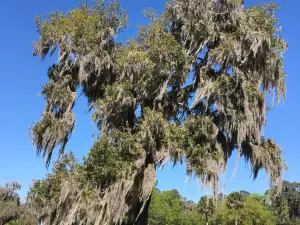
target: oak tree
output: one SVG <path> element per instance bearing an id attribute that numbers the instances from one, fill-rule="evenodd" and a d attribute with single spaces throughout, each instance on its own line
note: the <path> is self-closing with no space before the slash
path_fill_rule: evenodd
<path id="1" fill-rule="evenodd" d="M 275 13 L 277 6 L 273 3 L 245 8 L 242 0 L 172 0 L 167 3 L 163 14 L 157 15 L 152 10 L 145 10 L 151 22 L 148 26 L 141 26 L 136 37 L 123 44 L 116 41 L 116 35 L 125 30 L 127 23 L 127 15 L 118 1 L 107 2 L 97 1 L 93 4 L 82 4 L 77 8 L 66 13 L 54 11 L 46 20 L 38 16 L 37 23 L 40 39 L 34 43 L 34 54 L 44 59 L 58 51 L 58 61 L 48 69 L 49 82 L 41 88 L 46 101 L 46 106 L 41 118 L 31 129 L 31 137 L 39 155 L 45 157 L 47 167 L 55 149 L 65 149 L 75 125 L 75 116 L 73 111 L 79 93 L 85 96 L 90 104 L 86 105 L 93 113 L 93 120 L 99 129 L 99 137 L 81 164 L 79 163 L 65 176 L 58 176 L 60 184 L 48 192 L 54 194 L 56 201 L 47 201 L 47 193 L 42 193 L 39 197 L 39 188 L 33 187 L 32 195 L 42 203 L 41 214 L 44 224 L 146 224 L 152 190 L 156 181 L 156 168 L 162 166 L 169 160 L 187 165 L 187 174 L 196 176 L 206 185 L 212 187 L 214 196 L 218 195 L 220 172 L 224 171 L 228 160 L 235 150 L 250 163 L 255 179 L 260 170 L 264 169 L 270 176 L 270 186 L 280 188 L 284 163 L 281 158 L 281 149 L 273 139 L 265 139 L 261 135 L 266 122 L 266 114 L 269 108 L 265 99 L 268 93 L 274 93 L 278 102 L 284 97 L 286 92 L 282 53 L 286 51 L 286 44 L 281 36 L 280 29 Z"/>

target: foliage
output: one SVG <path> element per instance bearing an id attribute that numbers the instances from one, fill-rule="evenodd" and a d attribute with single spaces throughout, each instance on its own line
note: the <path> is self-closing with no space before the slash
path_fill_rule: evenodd
<path id="1" fill-rule="evenodd" d="M 240 193 L 244 199 L 245 198 L 247 197 L 252 194 L 247 191 L 243 190 L 241 190 Z"/>
<path id="2" fill-rule="evenodd" d="M 14 220 L 9 222 L 9 223 L 6 224 L 8 225 L 37 225 L 39 224 L 37 219 L 36 215 L 35 215 L 29 213 L 22 215 L 18 220 Z"/>
<path id="3" fill-rule="evenodd" d="M 62 156 L 75 125 L 75 116 L 73 112 L 78 92 L 85 96 L 93 113 L 92 119 L 99 129 L 99 135 L 88 155 L 81 164 L 76 163 L 72 168 L 56 171 L 34 185 L 28 197 L 41 208 L 45 225 L 59 223 L 69 224 L 73 222 L 84 224 L 88 223 L 117 224 L 145 224 L 157 167 L 170 160 L 175 164 L 186 162 L 188 175 L 199 177 L 203 184 L 213 188 L 214 197 L 218 197 L 220 173 L 226 170 L 227 161 L 236 149 L 250 163 L 255 179 L 262 168 L 270 175 L 270 183 L 275 197 L 279 193 L 282 181 L 282 171 L 285 165 L 281 158 L 281 150 L 274 140 L 260 137 L 266 122 L 267 105 L 266 94 L 274 92 L 278 101 L 285 96 L 285 77 L 282 54 L 286 51 L 286 44 L 281 36 L 278 21 L 274 14 L 277 9 L 274 3 L 248 8 L 244 7 L 243 1 L 173 0 L 167 3 L 165 11 L 162 15 L 157 15 L 151 10 L 145 12 L 150 18 L 149 25 L 139 27 L 139 34 L 125 44 L 117 43 L 115 36 L 127 27 L 127 14 L 116 0 L 109 3 L 97 1 L 90 7 L 86 3 L 66 13 L 52 12 L 47 20 L 38 16 L 37 23 L 40 39 L 34 43 L 34 55 L 44 58 L 58 50 L 59 59 L 48 71 L 49 82 L 41 88 L 46 101 L 46 107 L 41 119 L 31 129 L 31 137 L 38 153 L 44 157 L 48 167 L 54 150 L 60 147 Z M 229 204 L 238 208 L 237 201 Z"/>
<path id="4" fill-rule="evenodd" d="M 215 205 L 214 199 L 211 199 L 213 198 L 206 196 L 202 196 L 198 204 L 198 209 L 200 213 L 204 215 L 206 219 L 206 223 L 208 224 L 208 217 L 210 217 L 214 214 L 216 206 Z"/>
<path id="5" fill-rule="evenodd" d="M 13 225 L 37 225 L 37 217 L 33 212 L 30 207 L 26 204 L 21 204 L 20 198 L 17 192 L 21 189 L 21 185 L 19 183 L 15 182 L 10 182 L 12 183 L 7 183 L 5 187 L 0 186 L 0 224 L 2 225 L 6 224 Z"/>
<path id="6" fill-rule="evenodd" d="M 53 172 L 48 174 L 46 178 L 42 180 L 38 180 L 34 182 L 27 196 L 27 201 L 32 204 L 38 211 L 51 204 L 56 205 L 58 202 L 61 194 L 61 190 L 64 179 L 65 180 L 73 173 L 76 166 L 76 159 L 72 151 L 68 154 L 62 153 L 57 161 L 53 167 Z"/>
<path id="7" fill-rule="evenodd" d="M 250 196 L 246 197 L 246 198 L 244 202 L 244 206 L 238 210 L 238 224 L 243 225 L 258 225 L 262 224 L 269 225 L 275 225 L 276 223 L 274 212 L 271 210 L 266 206 L 254 198 Z M 229 208 L 224 204 L 221 203 L 217 208 L 215 216 L 214 216 L 211 224 L 218 225 L 231 225 L 235 223 L 235 214 L 233 210 Z"/>
<path id="8" fill-rule="evenodd" d="M 204 220 L 202 216 L 195 210 L 182 210 L 179 216 L 179 221 L 178 225 L 202 225 L 204 224 Z"/>
<path id="9" fill-rule="evenodd" d="M 264 206 L 264 204 L 252 197 L 247 197 L 245 201 L 245 205 L 244 208 L 240 211 L 239 216 L 239 220 L 242 221 L 238 224 L 252 225 L 259 224 L 272 225 L 276 224 L 275 217 L 273 211 L 269 210 L 268 207 Z"/>
<path id="10" fill-rule="evenodd" d="M 235 225 L 239 224 L 238 223 L 238 210 L 244 207 L 244 203 L 245 199 L 242 194 L 241 192 L 233 192 L 229 194 L 229 195 L 226 199 L 226 205 L 229 209 L 233 209 L 235 213 Z"/>
<path id="11" fill-rule="evenodd" d="M 256 193 L 254 194 L 249 195 L 250 197 L 255 199 L 265 205 L 270 205 L 270 200 L 269 196 Z"/>
<path id="12" fill-rule="evenodd" d="M 292 183 L 284 180 L 283 185 L 283 190 L 280 196 L 277 197 L 272 203 L 277 219 L 277 223 L 281 225 L 300 224 L 300 184 L 295 182 Z"/>
<path id="13" fill-rule="evenodd" d="M 208 196 L 201 197 L 201 198 L 198 204 L 188 201 L 180 196 L 176 190 L 168 191 L 160 191 L 156 187 L 153 191 L 152 200 L 149 212 L 149 225 L 157 224 L 158 225 L 170 224 L 175 225 L 204 225 L 206 222 L 205 213 L 214 211 L 214 213 L 210 215 L 210 219 L 208 224 L 217 225 L 232 225 L 235 221 L 235 215 L 234 211 L 224 200 L 212 201 L 213 199 Z M 233 202 L 242 201 L 244 206 L 238 208 L 238 224 L 243 225 L 273 225 L 277 224 L 276 221 L 275 211 L 267 204 L 259 200 L 268 197 L 263 195 L 258 198 L 258 194 L 251 194 L 248 192 L 247 196 L 243 195 L 246 191 L 242 191 L 240 192 L 234 192 L 225 197 L 226 199 L 230 198 L 234 198 Z M 240 203 L 236 203 L 236 205 L 240 205 Z M 243 199 L 241 200 L 241 195 Z M 204 213 L 204 215 L 200 214 Z"/>
<path id="14" fill-rule="evenodd" d="M 233 209 L 236 210 L 240 209 L 244 207 L 244 199 L 243 195 L 239 192 L 233 192 L 229 194 L 226 199 L 226 205 L 229 209 Z"/>
<path id="15" fill-rule="evenodd" d="M 135 141 L 135 136 L 115 130 L 105 137 L 96 142 L 90 151 L 88 157 L 84 159 L 82 170 L 86 174 L 86 179 L 91 181 L 95 186 L 100 187 L 104 189 L 123 177 L 126 177 L 127 173 L 133 170 L 135 160 L 138 156 L 140 151 L 139 146 Z"/>
<path id="16" fill-rule="evenodd" d="M 20 198 L 16 191 L 20 190 L 21 186 L 21 185 L 15 182 L 11 182 L 13 183 L 9 183 L 4 187 L 0 187 L 0 224 L 4 224 L 12 220 L 16 220 L 17 219 L 21 216 L 20 199 Z"/>
<path id="17" fill-rule="evenodd" d="M 166 191 L 162 191 L 162 192 L 158 189 L 154 187 L 153 191 L 151 204 L 149 210 L 149 219 L 148 224 L 151 225 L 200 225 L 204 224 L 204 220 L 201 216 L 197 210 L 197 204 L 191 201 L 188 201 L 180 196 L 177 190 Z"/>
<path id="18" fill-rule="evenodd" d="M 149 209 L 149 220 L 148 224 L 151 225 L 161 225 L 163 224 L 168 225 L 172 225 L 179 224 L 180 218 L 180 212 L 182 211 L 183 203 L 179 194 L 176 190 L 161 192 L 160 193 L 158 189 L 154 189 L 153 192 L 152 198 L 152 202 Z"/>

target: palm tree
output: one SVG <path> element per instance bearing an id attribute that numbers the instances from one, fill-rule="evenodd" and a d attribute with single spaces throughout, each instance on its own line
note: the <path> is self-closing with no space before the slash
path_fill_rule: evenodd
<path id="1" fill-rule="evenodd" d="M 200 198 L 200 200 L 197 207 L 199 212 L 204 215 L 205 215 L 206 223 L 206 225 L 208 225 L 208 217 L 213 215 L 213 214 L 215 211 L 215 205 L 212 197 L 204 196 Z"/>
<path id="2" fill-rule="evenodd" d="M 226 206 L 231 209 L 234 209 L 235 211 L 235 225 L 239 224 L 238 223 L 238 209 L 243 208 L 244 206 L 244 199 L 245 199 L 242 194 L 243 193 L 237 192 L 233 192 L 227 197 L 226 202 Z"/>

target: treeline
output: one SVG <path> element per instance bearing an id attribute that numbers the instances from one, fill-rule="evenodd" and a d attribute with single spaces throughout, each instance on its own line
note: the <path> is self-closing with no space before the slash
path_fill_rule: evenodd
<path id="1" fill-rule="evenodd" d="M 300 183 L 291 183 L 284 180 L 282 194 L 274 200 L 269 199 L 267 191 L 265 195 L 257 194 L 252 194 L 246 191 L 234 192 L 227 195 L 220 194 L 217 200 L 207 196 L 202 197 L 197 203 L 190 201 L 180 195 L 177 190 L 165 191 L 161 191 L 156 188 L 153 191 L 152 200 L 149 211 L 149 225 L 202 225 L 206 224 L 217 225 L 231 225 L 235 224 L 244 225 L 300 225 Z"/>
<path id="2" fill-rule="evenodd" d="M 177 190 L 165 191 L 161 191 L 157 188 L 153 189 L 152 199 L 149 210 L 149 214 L 148 225 L 202 225 L 206 224 L 215 225 L 231 225 L 235 224 L 244 225 L 300 225 L 300 183 L 291 183 L 284 180 L 282 194 L 274 200 L 269 199 L 267 191 L 265 195 L 257 194 L 252 194 L 246 191 L 232 192 L 227 196 L 219 193 L 218 200 L 214 199 L 208 196 L 204 196 L 196 203 L 181 196 Z M 17 192 L 22 187 L 17 183 L 10 183 L 3 187 L 0 187 L 0 225 L 8 224 L 9 225 L 33 225 L 38 224 L 38 212 L 27 197 L 26 203 L 21 203 L 20 198 Z"/>

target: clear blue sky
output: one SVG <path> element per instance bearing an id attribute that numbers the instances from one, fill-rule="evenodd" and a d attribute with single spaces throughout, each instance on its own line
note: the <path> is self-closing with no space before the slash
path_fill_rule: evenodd
<path id="1" fill-rule="evenodd" d="M 47 83 L 46 70 L 54 60 L 47 60 L 43 62 L 38 58 L 32 57 L 32 42 L 38 39 L 35 24 L 35 18 L 37 14 L 45 15 L 55 9 L 66 11 L 75 7 L 79 1 L 73 0 L 7 0 L 2 2 L 0 17 L 0 49 L 1 53 L 0 60 L 0 99 L 1 103 L 0 112 L 0 184 L 13 180 L 21 182 L 24 188 L 20 194 L 24 197 L 33 179 L 43 178 L 46 172 L 44 161 L 36 156 L 35 151 L 28 137 L 28 128 L 39 119 L 44 106 L 43 97 L 38 97 L 42 84 Z M 289 166 L 289 171 L 283 178 L 292 181 L 300 181 L 300 155 L 299 146 L 300 134 L 299 130 L 300 124 L 299 114 L 300 108 L 300 81 L 299 70 L 300 34 L 299 15 L 300 1 L 296 0 L 276 0 L 282 10 L 278 13 L 283 27 L 283 35 L 289 44 L 289 51 L 285 56 L 285 70 L 288 76 L 287 81 L 288 92 L 286 101 L 282 104 L 274 107 L 268 115 L 268 123 L 264 134 L 269 137 L 274 137 L 284 150 L 283 155 Z M 177 188 L 181 194 L 196 202 L 206 191 L 201 192 L 200 185 L 196 179 L 186 182 L 185 168 L 179 166 L 173 169 L 171 165 L 167 165 L 163 170 L 158 172 L 158 187 L 164 190 Z M 75 110 L 77 121 L 73 135 L 68 147 L 74 151 L 80 158 L 87 153 L 92 144 L 91 134 L 96 131 L 92 125 L 89 116 L 84 113 L 86 100 L 81 98 Z M 226 192 L 243 189 L 254 193 L 258 192 L 263 193 L 268 189 L 268 177 L 262 172 L 256 181 L 252 181 L 250 170 L 241 160 L 236 177 L 231 181 L 231 176 L 235 162 L 234 156 L 229 164 L 226 177 Z M 129 19 L 131 27 L 123 34 L 117 38 L 123 41 L 135 35 L 137 31 L 136 26 L 146 22 L 140 11 L 146 7 L 151 6 L 161 11 L 165 1 L 161 0 L 121 0 L 122 6 L 128 9 Z M 255 4 L 260 0 L 245 0 L 247 6 Z"/>

